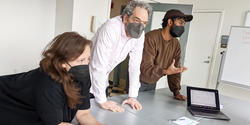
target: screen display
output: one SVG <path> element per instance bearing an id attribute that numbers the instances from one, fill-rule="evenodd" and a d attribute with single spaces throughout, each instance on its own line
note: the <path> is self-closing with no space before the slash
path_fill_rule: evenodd
<path id="1" fill-rule="evenodd" d="M 191 105 L 198 105 L 203 106 L 216 107 L 216 101 L 215 92 L 211 92 L 198 90 L 191 90 L 190 93 L 191 91 L 190 95 L 191 93 Z"/>

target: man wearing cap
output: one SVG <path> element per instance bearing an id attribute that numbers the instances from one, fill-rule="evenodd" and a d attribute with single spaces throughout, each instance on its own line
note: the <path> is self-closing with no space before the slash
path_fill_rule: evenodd
<path id="1" fill-rule="evenodd" d="M 167 11 L 164 17 L 162 24 L 162 28 L 158 29 L 148 32 L 145 36 L 145 40 L 144 45 L 142 62 L 140 67 L 141 71 L 140 78 L 141 86 L 139 91 L 145 91 L 154 90 L 156 86 L 156 82 L 163 76 L 167 75 L 168 83 L 170 89 L 173 93 L 175 99 L 185 101 L 186 97 L 179 92 L 181 88 L 180 84 L 181 76 L 180 74 L 188 69 L 185 67 L 180 67 L 181 49 L 179 41 L 177 38 L 181 36 L 184 31 L 184 27 L 185 23 L 191 21 L 194 17 L 191 15 L 186 15 L 178 10 L 173 9 L 168 11 Z"/>

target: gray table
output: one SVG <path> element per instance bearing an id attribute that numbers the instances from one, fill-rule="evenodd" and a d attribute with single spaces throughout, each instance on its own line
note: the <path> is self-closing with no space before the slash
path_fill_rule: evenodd
<path id="1" fill-rule="evenodd" d="M 154 91 L 143 92 L 139 93 L 138 99 L 141 103 L 144 108 L 140 111 L 132 110 L 128 105 L 124 106 L 126 111 L 122 113 L 113 112 L 101 109 L 100 109 L 94 99 L 91 99 L 91 112 L 96 119 L 102 123 L 109 125 L 173 125 L 175 124 L 169 121 L 171 119 L 176 119 L 183 116 L 196 120 L 202 125 L 246 125 L 250 124 L 250 102 L 236 99 L 226 96 L 220 95 L 220 103 L 225 107 L 221 110 L 232 119 L 229 121 L 216 120 L 203 118 L 194 117 L 188 112 L 186 108 L 187 106 L 186 102 L 180 101 L 173 99 L 172 94 L 167 87 L 163 89 L 159 89 Z M 120 96 L 115 96 L 108 99 L 115 101 L 120 104 L 128 95 L 122 95 Z M 186 95 L 186 87 L 183 86 L 182 93 Z"/>

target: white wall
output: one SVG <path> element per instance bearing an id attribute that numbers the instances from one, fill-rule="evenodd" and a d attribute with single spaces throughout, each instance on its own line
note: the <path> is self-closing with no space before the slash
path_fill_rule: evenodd
<path id="1" fill-rule="evenodd" d="M 92 16 L 96 16 L 98 21 L 101 23 L 103 23 L 108 20 L 110 16 L 110 12 L 111 0 L 90 0 L 87 2 L 84 0 L 74 0 L 73 17 L 72 31 L 76 31 L 89 39 L 91 39 L 93 36 L 95 34 L 90 31 L 91 23 L 91 18 Z"/>
<path id="2" fill-rule="evenodd" d="M 229 35 L 231 25 L 237 26 L 241 26 L 244 25 L 245 18 L 246 12 L 250 10 L 250 1 L 248 0 L 178 0 L 178 3 L 183 4 L 193 4 L 193 12 L 197 11 L 198 10 L 222 10 L 225 12 L 222 24 L 222 27 L 221 34 L 218 34 L 219 36 L 224 35 Z M 221 93 L 227 95 L 247 100 L 250 100 L 249 98 L 250 94 L 250 90 L 240 88 L 224 84 L 220 84 L 219 89 Z M 220 52 L 226 49 L 217 48 L 216 58 L 215 62 L 215 66 L 212 70 L 214 71 L 212 77 L 211 81 L 209 85 L 210 88 L 215 88 L 217 78 L 219 69 L 221 56 L 220 57 Z M 221 41 L 216 41 L 219 42 Z"/>
<path id="3" fill-rule="evenodd" d="M 90 32 L 90 26 L 92 16 L 96 16 L 100 23 L 104 23 L 109 18 L 110 12 L 110 8 L 111 0 L 90 0 L 87 2 L 83 0 L 0 0 L 0 13 L 1 17 L 0 24 L 1 29 L 0 30 L 0 55 L 1 59 L 0 64 L 0 75 L 10 74 L 15 73 L 22 72 L 30 70 L 39 66 L 39 62 L 41 58 L 41 54 L 45 47 L 54 37 L 54 36 L 67 31 L 74 31 L 78 32 L 89 39 L 93 37 L 94 33 Z"/>
<path id="4" fill-rule="evenodd" d="M 35 68 L 39 66 L 39 62 L 41 59 L 41 54 L 45 47 L 54 37 L 54 36 L 67 31 L 76 31 L 85 36 L 90 40 L 95 33 L 90 32 L 90 24 L 92 16 L 96 16 L 98 20 L 102 23 L 109 19 L 110 12 L 110 8 L 111 0 L 90 0 L 87 2 L 84 0 L 0 0 L 0 13 L 1 17 L 0 24 L 0 59 L 1 57 L 0 66 L 0 75 L 3 75 L 27 71 Z"/>
<path id="5" fill-rule="evenodd" d="M 193 4 L 193 11 L 200 10 L 224 10 L 225 12 L 223 24 L 222 31 L 221 35 L 222 34 L 229 34 L 231 24 L 232 25 L 244 25 L 244 23 L 246 12 L 250 10 L 249 4 L 250 6 L 250 1 L 248 0 L 178 0 L 178 3 L 185 4 Z"/>
<path id="6" fill-rule="evenodd" d="M 56 0 L 56 14 L 55 31 L 55 36 L 62 33 L 72 31 L 72 26 L 73 10 L 73 4 L 74 0 Z"/>
<path id="7" fill-rule="evenodd" d="M 41 53 L 46 44 L 54 37 L 56 0 L 0 0 L 0 13 L 1 17 L 0 22 L 0 59 L 1 57 L 0 64 L 0 75 L 26 71 L 37 67 L 41 58 Z"/>

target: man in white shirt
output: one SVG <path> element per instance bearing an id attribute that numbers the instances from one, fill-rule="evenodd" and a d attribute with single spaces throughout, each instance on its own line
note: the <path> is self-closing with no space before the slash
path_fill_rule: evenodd
<path id="1" fill-rule="evenodd" d="M 91 50 L 90 73 L 92 85 L 90 91 L 94 95 L 95 99 L 99 104 L 101 108 L 113 111 L 114 112 L 123 112 L 125 108 L 118 106 L 115 102 L 107 100 L 106 96 L 105 91 L 108 86 L 108 77 L 110 72 L 121 62 L 126 58 L 129 53 L 130 58 L 129 61 L 129 91 L 128 98 L 123 101 L 121 105 L 128 104 L 133 108 L 137 110 L 141 110 L 142 108 L 141 104 L 136 99 L 140 86 L 139 78 L 140 72 L 140 64 L 142 59 L 142 55 L 144 42 L 144 29 L 152 12 L 152 8 L 146 3 L 139 1 L 131 1 L 125 8 L 121 16 L 114 17 L 106 22 L 100 27 L 95 35 L 92 39 L 93 43 Z"/>

